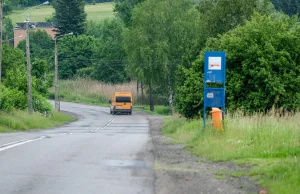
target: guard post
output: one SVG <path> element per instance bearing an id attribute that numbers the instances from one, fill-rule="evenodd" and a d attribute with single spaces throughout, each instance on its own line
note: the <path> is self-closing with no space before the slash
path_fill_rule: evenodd
<path id="1" fill-rule="evenodd" d="M 222 116 L 224 119 L 225 107 L 225 92 L 226 70 L 226 53 L 224 52 L 205 52 L 204 55 L 204 109 L 203 120 L 204 124 L 204 128 L 206 128 L 206 112 L 207 108 L 221 108 L 222 112 Z M 211 87 L 208 86 L 209 83 L 221 83 L 219 84 L 223 86 L 221 88 L 217 88 Z"/>

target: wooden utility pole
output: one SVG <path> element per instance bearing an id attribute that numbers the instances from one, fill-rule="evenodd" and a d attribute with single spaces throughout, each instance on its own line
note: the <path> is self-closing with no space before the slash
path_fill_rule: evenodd
<path id="1" fill-rule="evenodd" d="M 60 103 L 59 86 L 59 80 L 58 63 L 58 45 L 57 43 L 58 39 L 63 37 L 67 35 L 73 35 L 73 32 L 70 33 L 58 36 L 56 36 L 54 40 L 55 42 L 55 48 L 54 52 L 55 56 L 55 78 L 54 82 L 55 86 L 55 110 L 59 112 L 60 112 Z"/>
<path id="2" fill-rule="evenodd" d="M 2 60 L 3 50 L 2 46 L 3 42 L 2 44 L 3 24 L 3 0 L 0 0 L 0 83 L 1 85 L 2 77 Z"/>
<path id="3" fill-rule="evenodd" d="M 29 114 L 31 114 L 33 113 L 32 96 L 32 89 L 31 76 L 31 72 L 30 55 L 30 51 L 29 28 L 29 17 L 27 14 L 26 25 L 26 46 L 27 64 L 27 75 L 28 93 L 28 110 Z"/>
<path id="4" fill-rule="evenodd" d="M 58 74 L 58 60 L 57 45 L 57 36 L 55 39 L 55 84 L 54 82 L 55 86 L 55 110 L 59 112 L 60 111 L 60 107 L 59 92 Z"/>

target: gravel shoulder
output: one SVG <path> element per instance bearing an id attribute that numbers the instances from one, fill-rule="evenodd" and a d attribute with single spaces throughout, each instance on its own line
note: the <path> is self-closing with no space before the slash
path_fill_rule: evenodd
<path id="1" fill-rule="evenodd" d="M 248 177 L 238 176 L 240 177 L 234 177 L 226 175 L 217 178 L 216 174 L 222 172 L 234 172 L 238 170 L 246 170 L 232 163 L 215 163 L 202 158 L 199 158 L 193 155 L 188 151 L 184 149 L 185 145 L 174 145 L 170 144 L 171 139 L 162 135 L 161 133 L 162 121 L 162 117 L 152 117 L 150 120 L 150 132 L 152 139 L 152 143 L 153 147 L 152 152 L 154 159 L 154 165 L 155 177 L 156 175 L 154 186 L 156 194 L 181 194 L 185 193 L 192 194 L 231 194 L 254 193 L 259 193 L 259 187 L 254 183 L 250 181 Z"/>

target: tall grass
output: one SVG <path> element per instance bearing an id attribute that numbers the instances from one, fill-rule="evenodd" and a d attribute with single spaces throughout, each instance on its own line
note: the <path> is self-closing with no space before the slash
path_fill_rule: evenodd
<path id="1" fill-rule="evenodd" d="M 300 112 L 292 116 L 278 117 L 273 114 L 267 115 L 258 114 L 251 116 L 244 116 L 241 114 L 228 115 L 225 120 L 226 128 L 226 132 L 220 132 L 209 127 L 203 132 L 202 121 L 186 121 L 185 119 L 175 118 L 165 120 L 163 129 L 163 133 L 174 138 L 174 143 L 184 143 L 188 144 L 188 149 L 198 156 L 206 157 L 214 161 L 226 161 L 233 160 L 239 163 L 250 163 L 257 166 L 251 170 L 249 175 L 259 178 L 260 184 L 269 188 L 270 193 L 298 193 L 300 189 Z"/>
<path id="2" fill-rule="evenodd" d="M 110 101 L 114 92 L 131 92 L 133 96 L 133 102 L 134 108 L 141 108 L 147 112 L 152 114 L 161 115 L 169 115 L 170 111 L 169 107 L 164 105 L 165 99 L 162 95 L 154 94 L 154 101 L 156 105 L 155 108 L 155 112 L 150 112 L 149 103 L 149 96 L 145 87 L 143 96 L 140 88 L 138 93 L 137 88 L 136 82 L 133 82 L 121 84 L 109 84 L 87 79 L 78 78 L 74 80 L 61 80 L 60 85 L 60 94 L 61 100 L 65 101 L 82 103 L 95 104 L 103 106 L 109 106 L 108 102 Z M 48 98 L 54 99 L 54 88 L 50 89 L 51 94 Z"/>
<path id="3" fill-rule="evenodd" d="M 61 96 L 64 100 L 68 101 L 88 103 L 101 104 L 108 104 L 108 102 L 111 98 L 114 92 L 131 92 L 133 96 L 133 100 L 138 99 L 138 96 L 136 87 L 136 83 L 133 82 L 129 83 L 112 85 L 114 84 L 106 84 L 101 82 L 79 78 L 75 80 L 63 80 L 60 82 L 60 86 Z M 135 104 L 138 103 L 134 101 Z"/>

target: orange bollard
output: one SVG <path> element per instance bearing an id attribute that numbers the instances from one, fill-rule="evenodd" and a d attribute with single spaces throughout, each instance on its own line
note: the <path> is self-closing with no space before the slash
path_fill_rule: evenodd
<path id="1" fill-rule="evenodd" d="M 213 127 L 219 130 L 220 131 L 222 131 L 222 110 L 221 110 L 217 108 L 212 108 L 212 111 L 210 112 L 212 116 L 212 123 Z"/>

